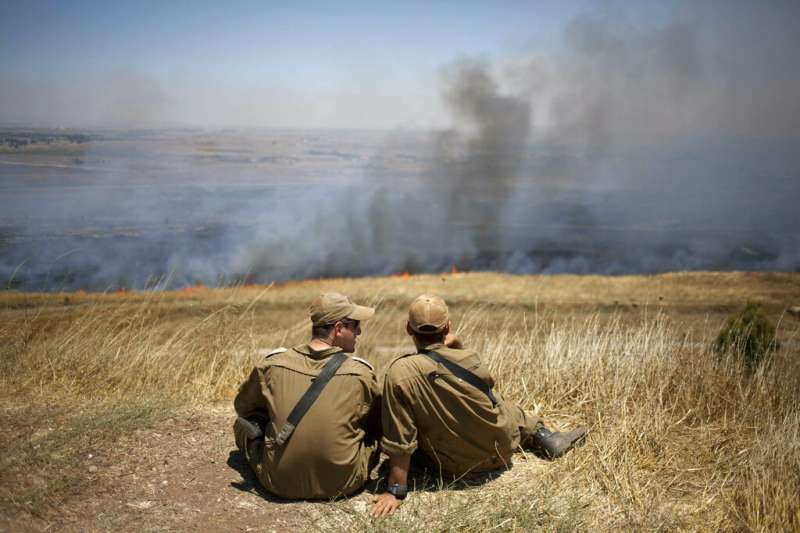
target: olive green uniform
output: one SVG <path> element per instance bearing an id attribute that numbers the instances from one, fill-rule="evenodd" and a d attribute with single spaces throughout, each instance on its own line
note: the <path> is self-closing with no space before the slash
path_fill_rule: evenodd
<path id="1" fill-rule="evenodd" d="M 495 407 L 488 396 L 476 387 L 457 378 L 446 368 L 423 354 L 409 354 L 395 359 L 389 366 L 384 383 L 382 410 L 383 435 L 380 446 L 390 455 L 410 455 L 421 449 L 427 461 L 444 473 L 457 476 L 469 472 L 483 472 L 510 465 L 512 453 L 533 435 L 542 424 L 539 418 L 523 411 L 520 407 L 506 402 L 495 392 L 498 403 Z M 452 362 L 465 368 L 478 376 L 490 386 L 494 386 L 494 379 L 482 363 L 477 353 L 471 350 L 446 348 L 442 343 L 426 347 L 426 351 L 435 351 Z"/>
<path id="2" fill-rule="evenodd" d="M 295 499 L 326 499 L 350 494 L 362 488 L 368 479 L 373 461 L 377 459 L 377 442 L 380 430 L 380 396 L 372 366 L 357 358 L 349 357 L 340 367 L 303 418 L 286 444 L 280 447 L 275 440 L 291 411 L 331 357 L 342 349 L 333 348 L 317 353 L 304 344 L 291 349 L 269 355 L 253 370 L 249 378 L 241 387 L 234 403 L 237 414 L 260 425 L 264 430 L 265 440 L 249 440 L 243 430 L 235 430 L 237 446 L 243 451 L 262 485 L 269 491 L 281 497 Z"/>

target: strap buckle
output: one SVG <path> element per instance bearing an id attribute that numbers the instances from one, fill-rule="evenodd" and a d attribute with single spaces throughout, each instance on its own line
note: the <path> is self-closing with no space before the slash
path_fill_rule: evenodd
<path id="1" fill-rule="evenodd" d="M 295 429 L 295 425 L 287 421 L 283 426 L 280 431 L 276 438 L 276 443 L 281 446 L 285 444 Z"/>

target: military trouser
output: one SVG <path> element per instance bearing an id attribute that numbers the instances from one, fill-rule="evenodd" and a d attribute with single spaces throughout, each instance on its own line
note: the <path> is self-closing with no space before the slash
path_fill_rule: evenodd
<path id="1" fill-rule="evenodd" d="M 247 429 L 238 424 L 234 424 L 234 433 L 236 445 L 245 456 L 247 462 L 263 487 L 269 491 L 274 492 L 265 482 L 269 476 L 265 476 L 265 469 L 269 468 L 264 438 L 254 439 L 250 438 Z M 369 479 L 370 473 L 377 465 L 380 458 L 379 440 L 364 443 L 361 449 L 360 464 L 356 466 L 357 476 L 363 480 L 361 486 L 348 488 L 345 492 L 337 492 L 333 494 L 308 496 L 301 497 L 310 499 L 321 498 L 325 499 L 352 494 L 360 490 Z M 280 493 L 276 495 L 286 497 Z M 287 446 L 292 445 L 288 442 Z"/>
<path id="2" fill-rule="evenodd" d="M 529 412 L 524 411 L 520 406 L 502 400 L 501 407 L 520 429 L 520 435 L 519 446 L 523 448 L 530 448 L 533 444 L 532 440 L 535 433 L 544 425 L 541 418 Z"/>
<path id="3" fill-rule="evenodd" d="M 516 404 L 501 399 L 497 405 L 519 430 L 518 435 L 518 442 L 516 433 L 510 436 L 513 447 L 532 448 L 534 435 L 538 430 L 544 426 L 542 418 L 524 410 Z M 430 457 L 419 446 L 413 453 L 411 457 L 411 466 L 416 469 L 421 470 L 438 470 L 438 462 Z"/>

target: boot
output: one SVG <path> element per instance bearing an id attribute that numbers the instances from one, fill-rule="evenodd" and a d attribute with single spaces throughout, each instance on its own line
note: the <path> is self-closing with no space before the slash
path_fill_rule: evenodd
<path id="1" fill-rule="evenodd" d="M 531 443 L 535 451 L 539 452 L 545 457 L 549 459 L 554 459 L 563 455 L 567 452 L 574 446 L 583 441 L 587 432 L 586 427 L 579 427 L 569 432 L 553 432 L 543 426 L 532 436 Z"/>

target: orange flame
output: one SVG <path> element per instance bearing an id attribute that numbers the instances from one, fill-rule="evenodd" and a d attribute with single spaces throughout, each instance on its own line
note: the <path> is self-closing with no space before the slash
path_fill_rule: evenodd
<path id="1" fill-rule="evenodd" d="M 458 274 L 459 272 L 459 270 L 455 264 L 453 264 L 451 268 L 450 274 Z"/>
<path id="2" fill-rule="evenodd" d="M 409 272 L 405 271 L 401 273 L 396 273 L 391 276 L 391 277 L 396 278 L 403 279 L 405 280 L 410 278 L 411 274 Z"/>
<path id="3" fill-rule="evenodd" d="M 198 291 L 203 290 L 206 288 L 204 285 L 200 284 L 192 286 L 181 288 L 181 292 L 186 293 L 193 293 Z"/>

